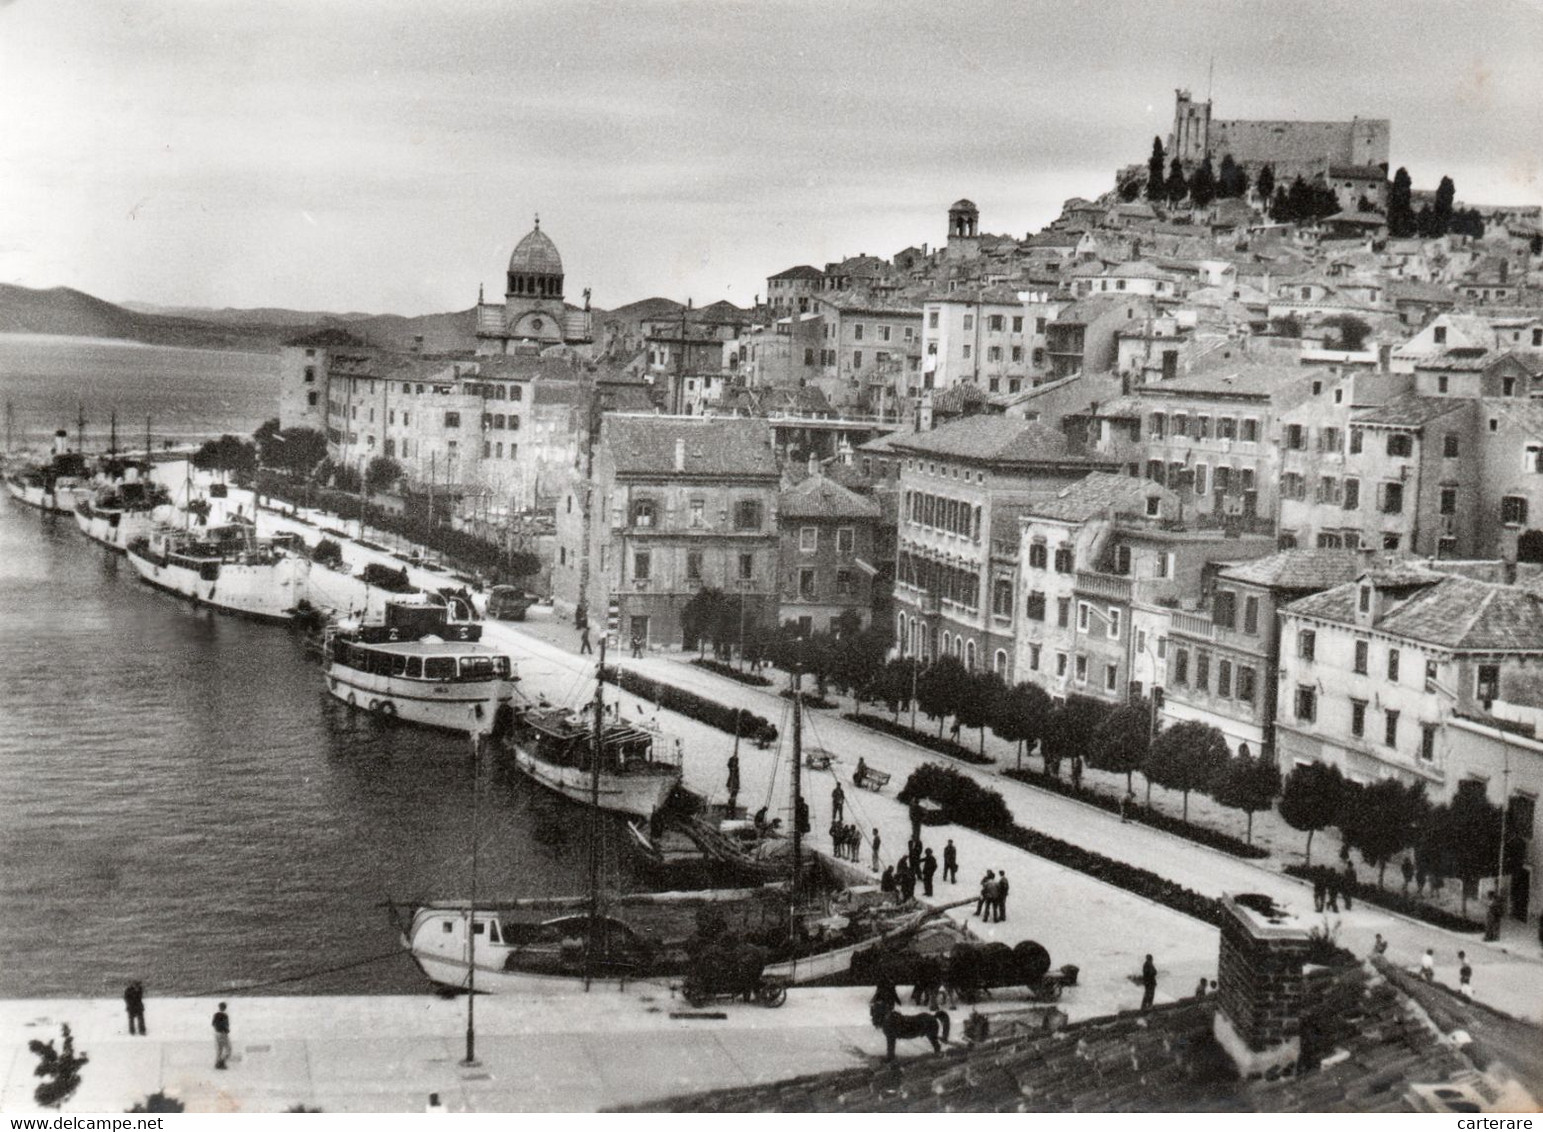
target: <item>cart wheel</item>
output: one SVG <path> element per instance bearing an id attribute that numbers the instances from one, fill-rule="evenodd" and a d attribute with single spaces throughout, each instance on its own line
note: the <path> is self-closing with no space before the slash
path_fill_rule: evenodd
<path id="1" fill-rule="evenodd" d="M 761 1005 L 768 1008 L 777 1008 L 784 1004 L 787 998 L 787 987 L 781 984 L 766 984 L 762 983 L 757 993 Z"/>

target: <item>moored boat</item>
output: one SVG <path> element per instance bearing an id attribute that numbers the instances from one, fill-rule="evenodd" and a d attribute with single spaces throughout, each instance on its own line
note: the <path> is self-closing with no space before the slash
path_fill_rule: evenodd
<path id="1" fill-rule="evenodd" d="M 156 527 L 146 536 L 130 540 L 126 555 L 142 580 L 152 586 L 215 609 L 260 620 L 284 623 L 293 620 L 298 602 L 304 597 L 309 560 L 289 550 L 290 538 L 258 539 L 252 526 L 240 523 L 190 530 Z"/>
<path id="2" fill-rule="evenodd" d="M 170 516 L 170 497 L 163 487 L 144 480 L 134 479 L 101 487 L 92 494 L 77 499 L 74 513 L 78 528 L 89 538 L 118 553 L 126 553 L 130 542 L 136 539 L 147 538 L 156 526 L 158 518 L 163 520 Z"/>
<path id="3" fill-rule="evenodd" d="M 12 498 L 25 505 L 50 513 L 70 514 L 74 512 L 77 497 L 89 491 L 90 470 L 84 455 L 68 449 L 67 433 L 60 429 L 55 436 L 50 459 L 46 464 L 21 468 L 8 472 L 5 477 L 7 491 Z"/>
<path id="4" fill-rule="evenodd" d="M 502 744 L 521 770 L 545 787 L 583 805 L 596 799 L 600 809 L 648 819 L 656 813 L 681 781 L 680 757 L 658 729 L 609 715 L 601 730 L 598 775 L 595 766 L 595 728 L 587 715 L 556 707 L 536 707 L 514 712 Z"/>
<path id="5" fill-rule="evenodd" d="M 386 603 L 383 622 L 375 625 L 347 625 L 329 630 L 325 642 L 327 692 L 353 708 L 367 710 L 385 718 L 469 734 L 489 731 L 496 716 L 514 700 L 516 678 L 510 658 L 480 641 L 482 625 L 476 623 L 469 602 L 430 594 L 419 600 L 396 600 Z"/>

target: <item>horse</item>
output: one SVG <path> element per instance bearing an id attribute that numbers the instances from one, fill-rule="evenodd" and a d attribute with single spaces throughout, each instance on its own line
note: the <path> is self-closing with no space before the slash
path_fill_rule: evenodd
<path id="1" fill-rule="evenodd" d="M 931 1013 L 910 1015 L 901 1013 L 890 1003 L 875 1001 L 870 1004 L 870 1017 L 874 1027 L 883 1031 L 887 1045 L 886 1061 L 894 1062 L 896 1040 L 925 1038 L 930 1042 L 935 1053 L 942 1053 L 942 1042 L 949 1040 L 951 1017 L 946 1011 L 938 1010 Z"/>

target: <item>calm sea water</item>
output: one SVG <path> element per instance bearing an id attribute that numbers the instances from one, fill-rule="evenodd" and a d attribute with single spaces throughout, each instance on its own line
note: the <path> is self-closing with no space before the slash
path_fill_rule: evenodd
<path id="1" fill-rule="evenodd" d="M 385 898 L 464 896 L 469 887 L 474 781 L 480 782 L 478 835 L 480 891 L 504 897 L 582 891 L 585 853 L 576 809 L 491 763 L 474 779 L 463 740 L 354 718 L 324 695 L 319 671 L 289 631 L 198 611 L 140 584 L 128 564 L 84 540 L 68 517 L 50 519 L 3 498 L 0 512 L 0 996 L 117 995 L 129 979 L 142 978 L 151 994 L 197 994 L 261 987 L 261 993 L 352 993 L 425 991 L 427 983 L 400 952 Z M 246 432 L 271 413 L 271 387 L 260 397 L 232 375 L 263 376 L 271 360 L 229 362 L 198 352 L 82 344 L 75 359 L 54 339 L 44 348 L 50 370 L 9 371 L 17 345 L 0 337 L 0 381 L 6 396 L 73 405 L 73 396 L 45 391 L 46 373 L 98 374 L 123 413 L 154 411 L 188 435 L 224 430 Z M 630 884 L 625 860 L 606 862 L 607 877 Z M 127 355 L 132 380 L 114 368 Z"/>

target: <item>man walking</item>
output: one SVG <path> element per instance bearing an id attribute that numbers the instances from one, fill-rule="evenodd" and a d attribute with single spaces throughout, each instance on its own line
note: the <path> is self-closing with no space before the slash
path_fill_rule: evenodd
<path id="1" fill-rule="evenodd" d="M 944 880 L 951 884 L 957 882 L 957 851 L 952 839 L 948 839 L 943 856 L 943 870 Z"/>
<path id="2" fill-rule="evenodd" d="M 128 1020 L 129 1035 L 137 1034 L 142 1036 L 146 1034 L 144 1003 L 144 994 L 142 984 L 137 980 L 130 983 L 125 989 L 124 998 Z"/>
<path id="3" fill-rule="evenodd" d="M 921 875 L 924 896 L 933 897 L 934 876 L 938 868 L 938 863 L 932 851 L 929 847 L 925 852 L 921 865 Z"/>
<path id="4" fill-rule="evenodd" d="M 1472 998 L 1472 989 L 1471 985 L 1472 975 L 1472 969 L 1464 951 L 1458 951 L 1459 965 L 1459 993 L 1466 998 Z"/>
<path id="5" fill-rule="evenodd" d="M 1009 883 L 1004 871 L 999 873 L 996 884 L 996 922 L 1001 922 L 1005 920 L 1005 909 L 1006 901 L 1009 890 Z"/>
<path id="6" fill-rule="evenodd" d="M 213 1016 L 212 1023 L 216 1045 L 216 1070 L 225 1070 L 232 1053 L 230 1038 L 230 1023 L 226 1002 L 220 1002 L 217 1011 Z"/>
<path id="7" fill-rule="evenodd" d="M 731 817 L 736 813 L 737 796 L 740 791 L 740 762 L 737 753 L 731 753 L 728 762 L 728 773 L 726 787 L 728 798 L 728 810 Z"/>
<path id="8" fill-rule="evenodd" d="M 842 822 L 844 818 L 844 806 L 845 796 L 841 784 L 837 782 L 831 794 L 831 802 L 834 822 Z"/>
<path id="9" fill-rule="evenodd" d="M 1420 967 L 1420 972 L 1423 979 L 1427 982 L 1433 982 L 1435 972 L 1434 949 L 1429 947 L 1421 958 Z"/>
<path id="10" fill-rule="evenodd" d="M 1140 1008 L 1143 1012 L 1151 1008 L 1154 1003 L 1157 980 L 1157 971 L 1151 954 L 1146 954 L 1141 973 L 1141 979 L 1144 990 Z"/>
<path id="11" fill-rule="evenodd" d="M 579 655 L 591 654 L 592 650 L 589 625 L 586 621 L 581 627 L 581 638 L 580 642 Z"/>

